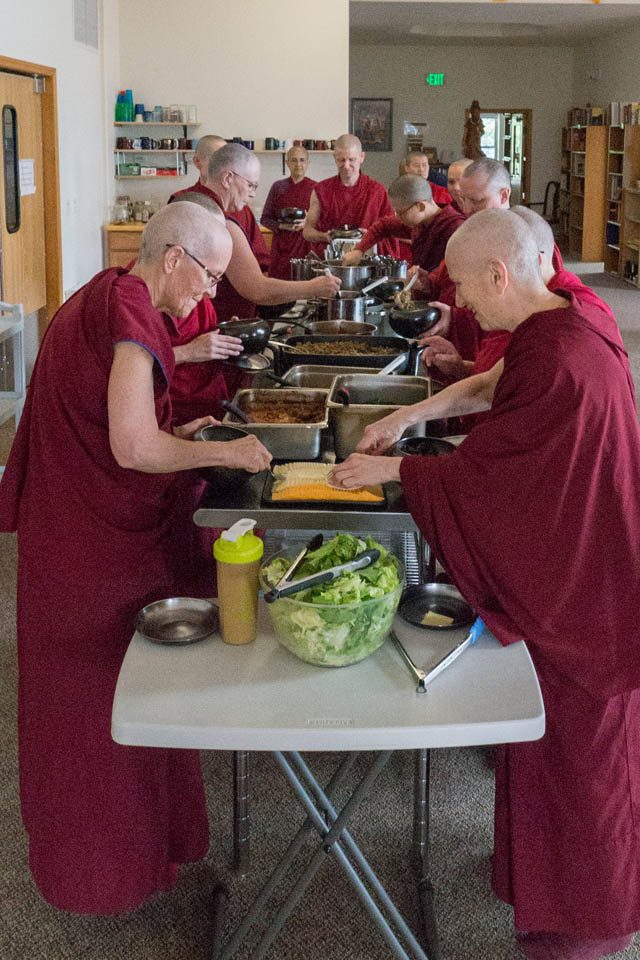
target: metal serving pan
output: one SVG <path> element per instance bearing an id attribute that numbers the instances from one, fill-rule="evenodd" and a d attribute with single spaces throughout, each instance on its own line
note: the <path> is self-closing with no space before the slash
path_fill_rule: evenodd
<path id="1" fill-rule="evenodd" d="M 241 423 L 231 412 L 227 412 L 222 422 L 227 425 L 240 426 L 245 432 L 255 434 L 276 460 L 314 460 L 319 456 L 321 445 L 321 433 L 328 428 L 328 413 L 326 407 L 328 389 L 297 389 L 275 388 L 273 389 L 244 389 L 237 392 L 234 398 L 234 403 L 243 408 L 243 404 L 262 397 L 266 399 L 272 397 L 282 401 L 304 398 L 311 399 L 321 399 L 324 405 L 324 417 L 317 422 L 300 424 L 294 423 Z"/>
<path id="2" fill-rule="evenodd" d="M 304 364 L 341 367 L 382 369 L 394 357 L 404 355 L 404 362 L 398 369 L 397 373 L 404 373 L 409 365 L 411 352 L 411 345 L 408 340 L 395 336 L 381 337 L 377 336 L 355 337 L 343 336 L 296 335 L 285 338 L 280 344 L 270 340 L 270 345 L 274 350 L 278 373 L 282 374 L 293 366 Z M 327 342 L 355 343 L 363 351 L 356 354 L 329 354 L 310 352 L 300 353 L 295 350 L 298 345 L 312 345 Z M 371 345 L 393 348 L 391 353 L 378 355 L 367 353 L 366 348 Z"/>
<path id="3" fill-rule="evenodd" d="M 351 368 L 339 366 L 303 364 L 291 367 L 284 375 L 283 379 L 293 387 L 304 388 L 322 388 L 330 390 L 337 375 L 352 374 L 360 375 L 369 374 L 376 375 L 376 369 L 371 367 Z"/>
<path id="4" fill-rule="evenodd" d="M 430 378 L 418 377 L 403 377 L 380 375 L 340 375 L 335 378 L 327 401 L 330 425 L 333 432 L 335 455 L 342 461 L 354 451 L 363 434 L 365 427 L 381 419 L 401 407 L 414 404 L 430 397 L 434 391 L 434 385 Z M 425 436 L 425 423 L 419 423 L 407 430 L 404 436 Z M 344 404 L 339 398 L 341 391 L 348 393 L 350 403 Z"/>

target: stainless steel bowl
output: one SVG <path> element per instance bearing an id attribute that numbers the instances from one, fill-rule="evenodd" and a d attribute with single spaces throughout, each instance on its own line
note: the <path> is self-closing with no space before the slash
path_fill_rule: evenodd
<path id="1" fill-rule="evenodd" d="M 373 279 L 374 273 L 374 268 L 372 264 L 353 266 L 344 265 L 340 260 L 328 260 L 323 262 L 317 263 L 312 265 L 312 271 L 314 275 L 322 275 L 327 267 L 332 274 L 338 277 L 342 280 L 342 289 L 349 290 L 357 290 L 363 287 L 369 279 Z"/>
<path id="2" fill-rule="evenodd" d="M 398 610 L 399 614 L 411 624 L 429 629 L 455 629 L 471 624 L 474 619 L 474 612 L 455 586 L 445 583 L 434 582 L 408 587 L 403 593 Z M 444 623 L 429 622 L 429 612 L 445 619 Z"/>
<path id="3" fill-rule="evenodd" d="M 208 637 L 217 630 L 219 621 L 217 607 L 209 601 L 195 598 L 175 597 L 156 601 L 142 608 L 136 616 L 135 625 L 136 630 L 147 639 L 155 643 L 166 644 L 189 644 Z"/>

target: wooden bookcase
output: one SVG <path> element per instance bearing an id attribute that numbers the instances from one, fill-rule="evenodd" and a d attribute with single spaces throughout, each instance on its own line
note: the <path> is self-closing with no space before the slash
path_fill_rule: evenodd
<path id="1" fill-rule="evenodd" d="M 629 124 L 625 126 L 622 189 L 620 248 L 617 275 L 638 287 L 638 238 L 640 234 L 640 190 L 638 186 L 640 182 L 640 125 Z"/>
<path id="2" fill-rule="evenodd" d="M 609 126 L 608 132 L 606 188 L 606 202 L 607 208 L 605 229 L 604 268 L 606 272 L 618 276 L 620 272 L 620 238 L 622 217 L 623 176 L 625 131 L 623 126 Z"/>
<path id="3" fill-rule="evenodd" d="M 570 128 L 568 212 L 568 232 L 570 256 L 589 262 L 598 262 L 604 259 L 605 222 L 607 218 L 606 187 L 609 127 L 594 125 Z"/>
<path id="4" fill-rule="evenodd" d="M 562 129 L 561 164 L 560 190 L 559 207 L 559 218 L 558 239 L 563 246 L 568 245 L 569 237 L 570 187 L 571 155 L 571 129 L 566 127 Z"/>

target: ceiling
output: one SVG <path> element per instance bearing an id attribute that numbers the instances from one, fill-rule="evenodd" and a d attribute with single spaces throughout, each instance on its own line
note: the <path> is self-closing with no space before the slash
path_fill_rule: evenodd
<path id="1" fill-rule="evenodd" d="M 451 3 L 440 0 L 420 2 L 361 0 L 350 0 L 350 36 L 352 42 L 419 45 L 435 42 L 448 45 L 474 43 L 485 45 L 558 45 L 583 43 L 603 35 L 640 26 L 640 3 L 635 0 L 619 3 L 574 0 L 568 3 L 544 2 L 516 2 L 508 3 L 479 0 Z"/>

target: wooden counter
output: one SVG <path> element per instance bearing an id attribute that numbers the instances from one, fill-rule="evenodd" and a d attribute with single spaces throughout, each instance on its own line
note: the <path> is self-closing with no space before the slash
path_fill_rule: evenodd
<path id="1" fill-rule="evenodd" d="M 106 224 L 103 228 L 104 244 L 104 267 L 125 266 L 138 255 L 141 237 L 145 224 L 138 222 L 132 222 L 123 224 L 115 223 Z M 272 234 L 269 229 L 260 225 L 260 230 L 264 237 L 267 247 L 271 247 Z"/>

